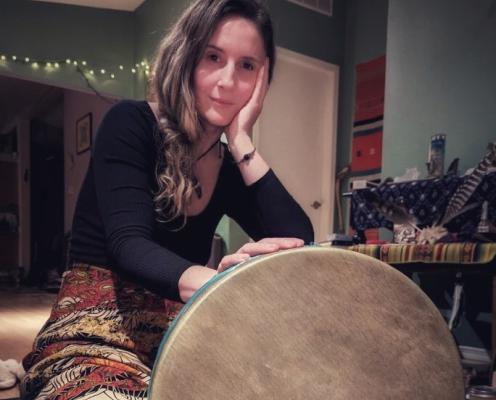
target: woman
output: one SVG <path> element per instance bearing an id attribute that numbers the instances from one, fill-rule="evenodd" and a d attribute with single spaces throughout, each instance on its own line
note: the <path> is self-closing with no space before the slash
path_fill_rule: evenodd
<path id="1" fill-rule="evenodd" d="M 251 130 L 260 112 L 274 66 L 274 48 L 270 18 L 259 0 L 199 0 L 189 7 L 159 46 L 153 70 L 151 102 L 122 101 L 110 110 L 100 126 L 88 172 L 79 196 L 74 218 L 71 248 L 72 267 L 65 274 L 60 293 L 49 320 L 35 340 L 34 349 L 23 361 L 28 373 L 23 382 L 23 398 L 54 399 L 117 398 L 145 398 L 152 366 L 161 337 L 181 306 L 198 289 L 217 273 L 252 256 L 300 246 L 314 239 L 309 219 L 287 192 L 254 147 L 250 139 Z M 205 268 L 215 228 L 224 213 L 235 219 L 256 242 L 246 244 L 237 252 L 223 258 L 217 269 Z M 227 146 L 219 141 L 223 131 L 227 139 Z"/>

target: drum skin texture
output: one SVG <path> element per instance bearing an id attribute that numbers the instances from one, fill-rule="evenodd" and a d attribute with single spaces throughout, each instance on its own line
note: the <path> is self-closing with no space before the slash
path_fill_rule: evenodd
<path id="1" fill-rule="evenodd" d="M 254 258 L 219 275 L 204 286 L 187 304 L 164 337 L 154 366 L 149 396 L 153 400 L 201 400 L 267 399 L 398 400 L 455 400 L 464 398 L 462 370 L 457 348 L 444 320 L 429 298 L 408 278 L 390 266 L 368 256 L 344 250 L 312 246 Z"/>

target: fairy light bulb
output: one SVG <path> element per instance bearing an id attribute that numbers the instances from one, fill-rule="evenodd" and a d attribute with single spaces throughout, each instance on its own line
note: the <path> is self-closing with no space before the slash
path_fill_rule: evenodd
<path id="1" fill-rule="evenodd" d="M 90 70 L 90 74 L 93 75 L 94 75 L 94 70 Z"/>
<path id="2" fill-rule="evenodd" d="M 71 60 L 70 59 L 66 59 L 65 63 L 66 61 L 66 64 L 71 64 Z"/>
<path id="3" fill-rule="evenodd" d="M 16 61 L 17 60 L 17 56 L 15 55 L 13 55 L 12 58 L 12 60 Z"/>
<path id="4" fill-rule="evenodd" d="M 27 63 L 31 62 L 30 61 L 29 57 L 25 57 L 25 62 Z"/>
<path id="5" fill-rule="evenodd" d="M 122 70 L 125 68 L 121 65 L 119 65 L 119 69 Z"/>
<path id="6" fill-rule="evenodd" d="M 134 75 L 136 72 L 136 71 L 133 67 L 131 70 Z"/>
<path id="7" fill-rule="evenodd" d="M 81 63 L 84 67 L 85 66 L 87 65 L 87 62 L 83 60 Z"/>
<path id="8" fill-rule="evenodd" d="M 115 77 L 116 76 L 112 73 L 113 74 L 110 74 L 111 79 L 114 79 Z"/>
<path id="9" fill-rule="evenodd" d="M 76 62 L 75 60 L 73 63 L 74 66 L 77 66 L 78 64 L 77 60 Z"/>

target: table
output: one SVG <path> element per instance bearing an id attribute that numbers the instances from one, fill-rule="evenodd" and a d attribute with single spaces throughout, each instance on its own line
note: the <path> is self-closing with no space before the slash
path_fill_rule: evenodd
<path id="1" fill-rule="evenodd" d="M 451 197 L 459 186 L 466 178 L 453 175 L 448 175 L 441 178 L 382 184 L 376 187 L 354 190 L 351 194 L 351 213 L 350 226 L 358 232 L 362 232 L 367 229 L 384 227 L 393 230 L 393 222 L 387 219 L 376 207 L 377 202 L 384 202 L 400 206 L 416 219 L 418 226 L 430 226 L 440 219 Z M 496 171 L 486 175 L 467 201 L 467 205 L 474 204 L 480 205 L 464 213 L 450 221 L 447 227 L 451 232 L 456 232 L 460 241 L 470 241 L 480 220 L 482 209 L 481 205 L 484 201 L 488 201 L 488 221 L 496 226 Z"/>
<path id="2" fill-rule="evenodd" d="M 466 242 L 462 243 L 440 243 L 432 245 L 400 244 L 366 245 L 361 244 L 348 247 L 348 249 L 376 258 L 390 265 L 403 272 L 453 271 L 455 273 L 470 273 L 477 274 L 486 273 L 492 276 L 492 317 L 491 340 L 491 353 L 494 360 L 496 353 L 496 243 L 477 243 Z"/>

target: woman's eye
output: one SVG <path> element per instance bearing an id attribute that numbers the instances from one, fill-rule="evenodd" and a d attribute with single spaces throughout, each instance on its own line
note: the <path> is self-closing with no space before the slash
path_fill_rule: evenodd
<path id="1" fill-rule="evenodd" d="M 207 58 L 211 61 L 215 62 L 219 61 L 220 58 L 219 57 L 217 54 L 210 54 L 206 56 L 208 57 Z"/>
<path id="2" fill-rule="evenodd" d="M 242 65 L 243 68 L 249 70 L 249 71 L 253 71 L 255 68 L 253 64 L 249 62 L 243 62 Z"/>

